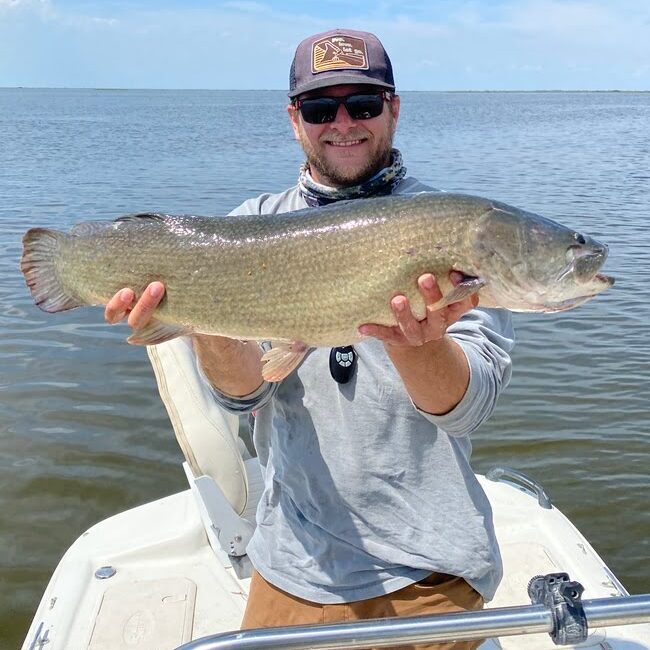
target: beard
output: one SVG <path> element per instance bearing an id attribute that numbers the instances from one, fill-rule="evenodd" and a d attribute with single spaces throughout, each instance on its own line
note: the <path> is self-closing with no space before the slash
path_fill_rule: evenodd
<path id="1" fill-rule="evenodd" d="M 365 129 L 351 130 L 346 133 L 345 140 L 353 140 L 359 138 L 367 139 L 375 144 L 368 158 L 360 165 L 344 167 L 327 159 L 324 150 L 328 145 L 324 143 L 325 140 L 334 141 L 338 139 L 344 140 L 334 132 L 322 137 L 317 146 L 312 145 L 301 126 L 300 131 L 300 141 L 312 175 L 315 171 L 322 183 L 331 187 L 340 188 L 355 186 L 369 179 L 390 163 L 393 144 L 394 122 L 391 118 L 389 126 L 383 135 L 377 139 Z"/>

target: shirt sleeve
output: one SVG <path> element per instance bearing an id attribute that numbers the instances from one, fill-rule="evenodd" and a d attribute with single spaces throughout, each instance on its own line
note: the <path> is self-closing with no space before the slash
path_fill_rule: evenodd
<path id="1" fill-rule="evenodd" d="M 515 338 L 510 311 L 500 309 L 474 309 L 467 313 L 448 329 L 448 334 L 459 343 L 468 361 L 470 374 L 469 385 L 461 401 L 449 412 L 443 415 L 433 415 L 415 407 L 424 417 L 452 436 L 465 436 L 473 432 L 491 415 L 500 394 L 510 381 L 512 366 L 510 354 L 514 346 Z"/>

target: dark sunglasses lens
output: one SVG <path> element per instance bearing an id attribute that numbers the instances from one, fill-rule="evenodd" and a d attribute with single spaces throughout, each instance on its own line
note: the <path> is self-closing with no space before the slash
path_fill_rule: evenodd
<path id="1" fill-rule="evenodd" d="M 341 98 L 325 97 L 305 99 L 301 101 L 299 105 L 301 114 L 305 121 L 312 124 L 322 124 L 331 122 L 335 120 L 339 105 L 343 103 L 351 118 L 357 120 L 364 120 L 379 116 L 383 110 L 384 96 L 377 94 L 358 94 Z"/>
<path id="2" fill-rule="evenodd" d="M 301 101 L 300 106 L 300 111 L 302 116 L 305 121 L 311 124 L 322 124 L 331 122 L 335 119 L 338 107 L 338 101 L 332 98 L 320 98 L 306 99 Z"/>
<path id="3" fill-rule="evenodd" d="M 345 105 L 350 117 L 357 120 L 361 120 L 373 118 L 379 116 L 382 112 L 384 99 L 382 95 L 353 95 L 346 98 Z"/>

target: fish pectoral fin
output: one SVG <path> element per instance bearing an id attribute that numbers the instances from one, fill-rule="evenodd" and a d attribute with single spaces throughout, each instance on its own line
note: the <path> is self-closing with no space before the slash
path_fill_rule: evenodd
<path id="1" fill-rule="evenodd" d="M 136 345 L 154 345 L 168 341 L 178 337 L 192 333 L 191 329 L 178 325 L 164 323 L 156 319 L 152 319 L 144 328 L 134 330 L 133 334 L 127 338 L 127 342 Z"/>
<path id="2" fill-rule="evenodd" d="M 479 291 L 486 286 L 486 281 L 480 277 L 468 276 L 455 286 L 451 292 L 444 296 L 437 307 L 442 308 L 456 302 L 459 302 L 468 298 Z"/>
<path id="3" fill-rule="evenodd" d="M 262 357 L 263 366 L 262 371 L 262 375 L 265 380 L 271 382 L 276 382 L 280 381 L 289 375 L 301 362 L 309 349 L 307 345 L 299 341 L 295 341 L 288 343 L 280 343 L 266 352 Z"/>

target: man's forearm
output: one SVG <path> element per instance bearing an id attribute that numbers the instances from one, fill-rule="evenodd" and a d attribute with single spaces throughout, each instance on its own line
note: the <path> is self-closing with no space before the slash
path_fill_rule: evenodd
<path id="1" fill-rule="evenodd" d="M 416 347 L 385 345 L 387 353 L 398 371 L 413 402 L 423 411 L 436 415 L 442 415 L 452 410 L 462 399 L 469 385 L 470 371 L 466 356 L 458 343 L 446 334 L 442 339 L 432 341 Z"/>
<path id="2" fill-rule="evenodd" d="M 259 388 L 263 381 L 261 372 L 262 366 L 261 360 L 262 352 L 256 342 L 244 342 L 223 337 L 202 335 L 193 335 L 193 344 L 195 352 L 205 375 L 215 388 L 225 394 L 236 397 L 249 395 Z"/>

